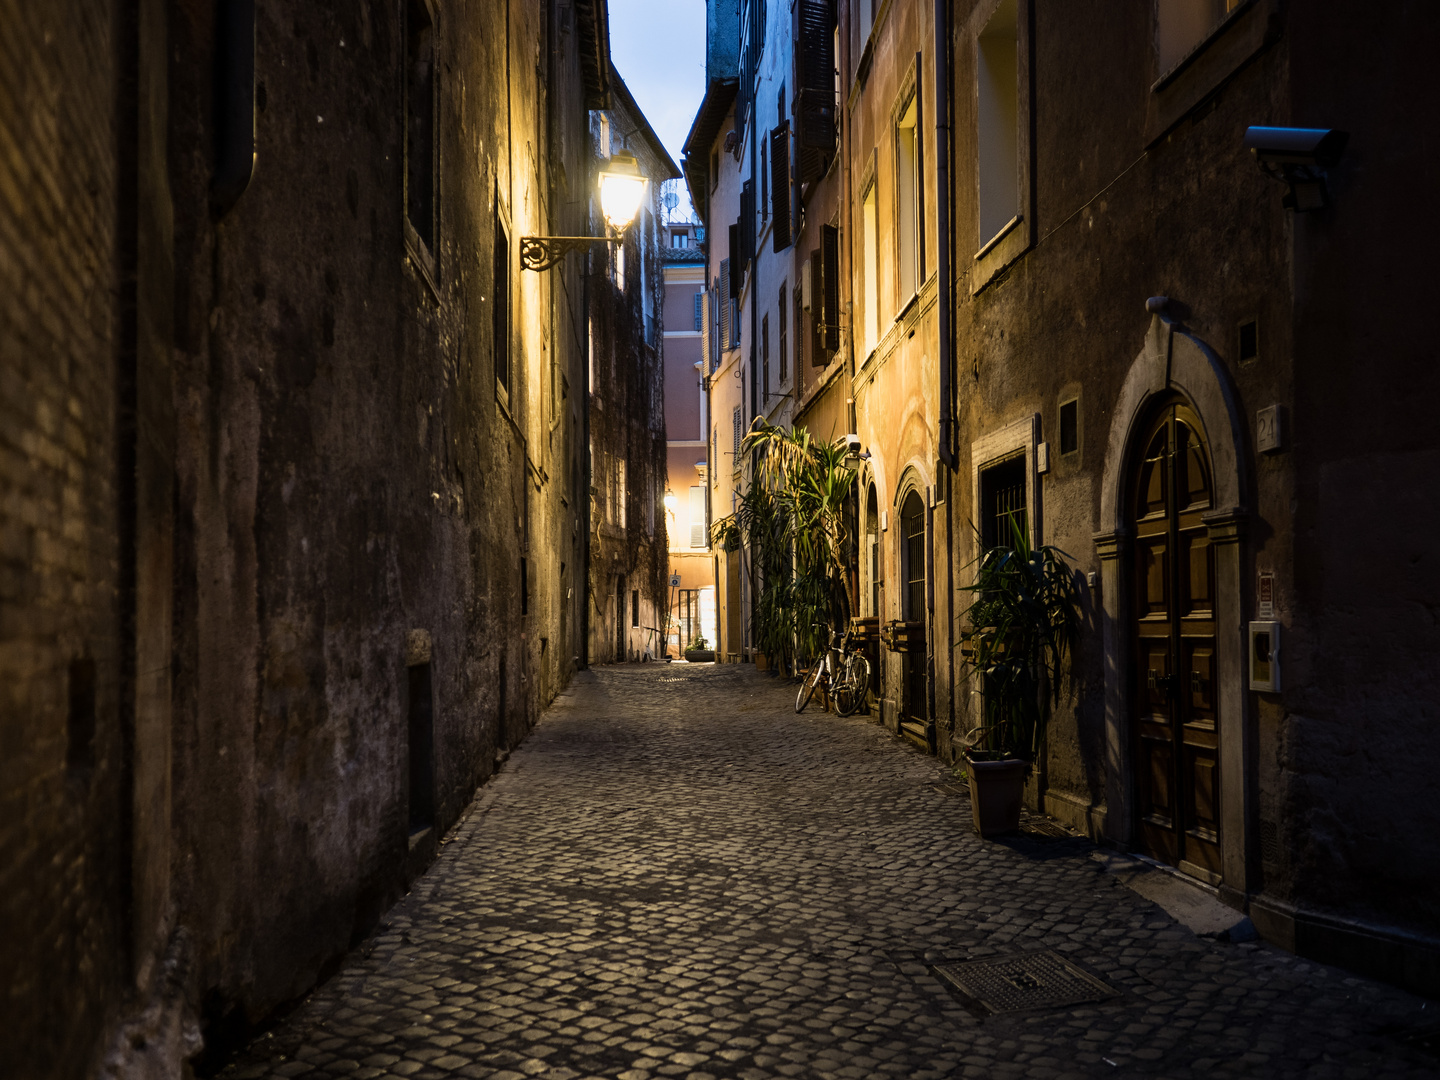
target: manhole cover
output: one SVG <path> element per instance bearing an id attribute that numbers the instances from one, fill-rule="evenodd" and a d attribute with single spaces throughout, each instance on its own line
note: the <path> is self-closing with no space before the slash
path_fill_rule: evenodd
<path id="1" fill-rule="evenodd" d="M 1040 951 L 1007 957 L 937 965 L 934 970 L 961 993 L 991 1014 L 1047 1008 L 1057 1008 L 1098 1001 L 1117 996 L 1119 992 L 1108 984 L 1082 970 L 1051 951 Z"/>

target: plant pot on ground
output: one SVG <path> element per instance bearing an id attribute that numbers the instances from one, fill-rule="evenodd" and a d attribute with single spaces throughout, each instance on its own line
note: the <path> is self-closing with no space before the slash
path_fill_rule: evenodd
<path id="1" fill-rule="evenodd" d="M 968 625 L 962 636 L 962 664 L 968 676 L 979 682 L 982 717 L 965 739 L 973 815 L 977 832 L 986 837 L 1017 830 L 1025 778 L 1043 751 L 1050 709 L 1075 687 L 1071 658 L 1079 642 L 1080 618 L 1074 572 L 1062 551 L 1050 546 L 1030 547 L 1024 528 L 1011 518 L 1011 544 L 987 548 L 980 557 L 974 583 L 965 587 L 975 598 L 962 616 Z"/>

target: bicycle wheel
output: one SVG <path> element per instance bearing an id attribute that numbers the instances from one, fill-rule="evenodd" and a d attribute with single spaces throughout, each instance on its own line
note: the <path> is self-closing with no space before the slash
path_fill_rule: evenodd
<path id="1" fill-rule="evenodd" d="M 802 681 L 797 693 L 795 708 L 797 714 L 802 713 L 807 705 L 819 681 L 823 668 L 823 657 L 816 660 Z"/>
<path id="2" fill-rule="evenodd" d="M 870 678 L 870 667 L 864 655 L 854 654 L 847 658 L 843 682 L 835 689 L 836 712 L 843 717 L 854 714 L 867 700 Z"/>

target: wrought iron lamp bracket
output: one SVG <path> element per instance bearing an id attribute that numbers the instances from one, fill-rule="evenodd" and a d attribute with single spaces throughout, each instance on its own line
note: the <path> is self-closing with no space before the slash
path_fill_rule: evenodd
<path id="1" fill-rule="evenodd" d="M 567 254 L 573 251 L 587 251 L 592 243 L 620 244 L 624 236 L 606 237 L 556 237 L 528 236 L 521 238 L 520 249 L 522 264 L 525 269 L 535 271 L 548 270 L 562 261 Z"/>

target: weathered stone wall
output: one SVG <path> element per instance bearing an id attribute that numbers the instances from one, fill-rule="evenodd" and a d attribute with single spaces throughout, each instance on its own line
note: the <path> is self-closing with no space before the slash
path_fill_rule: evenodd
<path id="1" fill-rule="evenodd" d="M 955 313 L 962 466 L 969 441 L 1037 412 L 1051 467 L 1039 483 L 1044 539 L 1072 554 L 1081 572 L 1100 570 L 1093 535 L 1115 525 L 1100 519 L 1108 443 L 1120 391 L 1150 327 L 1145 298 L 1168 295 L 1182 323 L 1218 357 L 1243 421 L 1240 490 L 1248 493 L 1240 560 L 1241 624 L 1220 627 L 1221 635 L 1241 635 L 1254 612 L 1256 570 L 1274 571 L 1284 638 L 1282 693 L 1250 694 L 1245 669 L 1221 673 L 1242 683 L 1248 775 L 1248 891 L 1283 914 L 1265 927 L 1304 951 L 1303 933 L 1282 928 L 1296 910 L 1429 936 L 1436 926 L 1435 814 L 1422 790 L 1438 752 L 1433 724 L 1436 574 L 1425 554 L 1433 531 L 1435 501 L 1406 495 L 1434 487 L 1435 427 L 1427 412 L 1437 380 L 1405 284 L 1426 275 L 1423 252 L 1383 239 L 1402 235 L 1434 153 L 1400 119 L 1421 83 L 1377 72 L 1419 71 L 1435 44 L 1433 28 L 1395 7 L 1393 48 L 1363 48 L 1335 31 L 1336 19 L 1260 4 L 1233 33 L 1255 44 L 1228 76 L 1215 67 L 1211 92 L 1172 125 L 1158 120 L 1151 15 L 1146 5 L 1036 6 L 1033 11 L 1030 246 L 977 295 L 963 278 Z M 1046 782 L 1074 820 L 1099 829 L 1106 808 L 1107 748 L 1099 595 L 1087 588 L 1087 644 L 1080 662 L 1085 688 L 1052 729 Z M 1281 209 L 1282 186 L 1264 176 L 1240 142 L 1249 124 L 1338 127 L 1353 132 L 1352 146 L 1332 176 L 1333 208 L 1306 216 Z M 985 239 L 976 233 L 973 45 L 967 4 L 955 19 L 956 248 L 962 269 Z M 1280 404 L 1290 424 L 1281 453 L 1256 453 L 1256 412 Z M 1080 448 L 1074 456 L 1057 454 L 1059 402 L 1080 396 Z M 1240 322 L 1258 319 L 1259 357 L 1242 364 L 1237 354 Z M 973 544 L 957 543 L 951 554 L 957 582 L 974 555 Z M 975 514 L 969 483 L 956 487 L 957 522 Z M 1234 43 L 1232 37 L 1190 67 L 1195 79 Z"/>
<path id="2" fill-rule="evenodd" d="M 439 838 L 573 670 L 580 644 L 581 487 L 584 288 L 577 268 L 521 272 L 520 237 L 579 232 L 589 176 L 585 121 L 596 78 L 581 71 L 582 5 L 447 5 L 436 16 L 437 211 L 430 263 L 407 236 L 404 4 L 258 6 L 255 46 L 256 172 L 228 213 L 214 207 L 217 6 L 195 0 L 118 0 L 109 7 L 7 3 L 0 80 L 0 376 L 3 381 L 0 658 L 6 673 L 1 831 L 10 1023 L 0 1053 L 21 1075 L 88 1076 L 111 1044 L 110 1070 L 127 1075 L 174 1075 L 204 1033 L 207 1061 L 326 973 L 431 859 Z M 433 706 L 434 811 L 411 820 L 411 720 L 427 686 Z M 508 232 L 508 320 L 497 320 L 496 236 Z M 508 340 L 509 388 L 497 376 L 498 341 Z"/>

